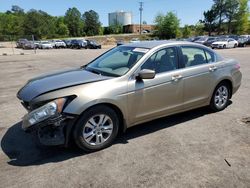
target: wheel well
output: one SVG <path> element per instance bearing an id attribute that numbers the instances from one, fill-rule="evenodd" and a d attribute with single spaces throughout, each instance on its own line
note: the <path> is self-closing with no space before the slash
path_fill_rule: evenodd
<path id="1" fill-rule="evenodd" d="M 115 110 L 116 114 L 117 113 L 119 120 L 119 131 L 123 132 L 124 131 L 126 130 L 126 126 L 124 122 L 124 117 L 122 111 L 116 106 L 112 104 L 108 103 L 103 103 L 100 105 L 106 105 L 114 110 Z"/>
<path id="2" fill-rule="evenodd" d="M 220 84 L 224 83 L 228 85 L 230 90 L 229 96 L 230 100 L 232 96 L 232 82 L 230 80 L 226 79 L 224 80 L 223 80 L 220 82 L 219 83 L 217 86 Z"/>
<path id="3" fill-rule="evenodd" d="M 116 106 L 112 104 L 108 103 L 99 103 L 101 104 L 97 104 L 86 109 L 86 110 L 81 113 L 72 126 L 66 126 L 65 132 L 66 136 L 66 140 L 65 144 L 66 148 L 68 146 L 70 141 L 72 138 L 72 134 L 75 126 L 79 119 L 79 118 L 83 113 L 92 108 L 100 105 L 105 105 L 109 107 L 115 111 L 118 116 L 119 122 L 119 132 L 124 132 L 126 129 L 126 125 L 124 121 L 124 117 L 122 111 Z"/>

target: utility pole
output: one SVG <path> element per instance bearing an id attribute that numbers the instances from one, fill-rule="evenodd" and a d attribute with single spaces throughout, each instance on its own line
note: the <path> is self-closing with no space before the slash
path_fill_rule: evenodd
<path id="1" fill-rule="evenodd" d="M 140 35 L 142 32 L 142 16 L 143 6 L 143 2 L 139 2 L 140 8 L 139 7 L 140 15 Z"/>

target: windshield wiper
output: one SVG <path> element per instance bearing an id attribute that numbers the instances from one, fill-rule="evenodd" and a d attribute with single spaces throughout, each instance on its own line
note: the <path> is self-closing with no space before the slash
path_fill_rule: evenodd
<path id="1" fill-rule="evenodd" d="M 85 67 L 87 68 L 84 69 L 95 74 L 101 75 L 103 74 L 99 71 L 95 69 Z"/>
<path id="2" fill-rule="evenodd" d="M 103 75 L 98 71 L 94 70 L 90 70 L 91 72 L 99 75 Z"/>

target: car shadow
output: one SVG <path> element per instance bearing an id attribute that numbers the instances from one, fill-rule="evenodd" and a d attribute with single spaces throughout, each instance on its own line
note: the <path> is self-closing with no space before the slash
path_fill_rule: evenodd
<path id="1" fill-rule="evenodd" d="M 8 164 L 15 166 L 26 166 L 39 165 L 43 164 L 63 161 L 72 158 L 82 155 L 84 153 L 74 147 L 67 148 L 61 147 L 48 147 L 40 145 L 37 138 L 34 134 L 26 133 L 22 130 L 21 126 L 21 122 L 18 122 L 7 130 L 3 137 L 1 141 L 1 147 L 3 152 L 7 155 L 9 159 Z"/>
<path id="2" fill-rule="evenodd" d="M 75 147 L 75 146 L 67 148 L 61 147 L 47 147 L 39 145 L 39 144 L 35 135 L 26 133 L 21 129 L 21 122 L 19 122 L 14 125 L 10 127 L 4 135 L 1 141 L 1 147 L 3 151 L 9 158 L 8 164 L 15 166 L 25 166 L 40 165 L 50 163 L 54 163 L 67 160 L 76 157 L 89 154 L 83 152 Z M 114 144 L 124 144 L 129 143 L 129 140 L 155 132 L 159 130 L 163 129 L 183 123 L 190 120 L 195 119 L 208 114 L 213 113 L 207 108 L 200 108 L 194 110 L 162 118 L 152 121 L 138 125 L 127 130 L 126 133 L 119 135 Z"/>

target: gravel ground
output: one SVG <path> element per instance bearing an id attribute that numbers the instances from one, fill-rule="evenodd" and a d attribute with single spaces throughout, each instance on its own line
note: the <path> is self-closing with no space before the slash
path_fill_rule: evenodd
<path id="1" fill-rule="evenodd" d="M 205 108 L 195 110 L 160 119 L 131 128 L 124 134 L 119 137 L 113 146 L 99 152 L 88 154 L 83 153 L 75 148 L 52 148 L 40 147 L 36 144 L 32 135 L 24 133 L 20 127 L 21 118 L 26 112 L 17 99 L 16 94 L 19 88 L 29 79 L 40 74 L 60 69 L 65 69 L 80 66 L 107 50 L 71 50 L 67 49 L 55 50 L 38 50 L 37 54 L 0 56 L 0 138 L 1 142 L 0 155 L 0 187 L 134 187 L 250 187 L 250 123 L 242 123 L 242 118 L 250 117 L 250 65 L 249 61 L 250 55 L 250 48 L 218 50 L 223 56 L 237 59 L 241 64 L 241 70 L 243 74 L 242 86 L 232 99 L 232 104 L 222 112 L 212 113 Z M 3 53 L 0 48 L 0 55 Z"/>

